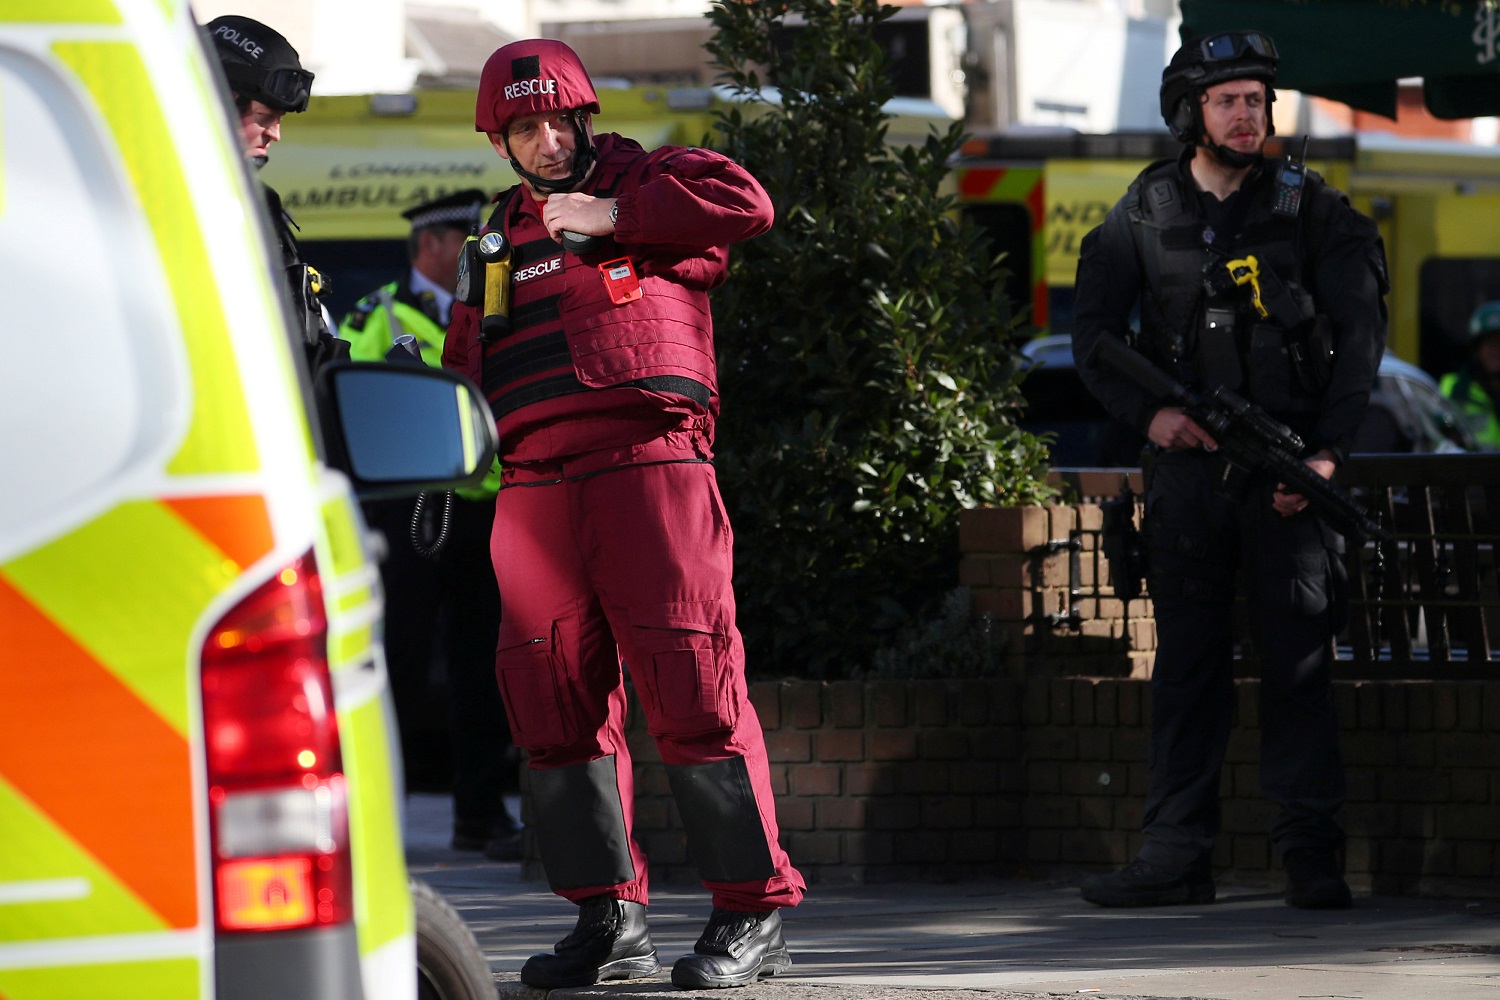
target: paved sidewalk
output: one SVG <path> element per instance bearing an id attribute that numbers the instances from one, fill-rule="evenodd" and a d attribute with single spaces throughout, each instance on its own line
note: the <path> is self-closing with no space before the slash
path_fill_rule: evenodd
<path id="1" fill-rule="evenodd" d="M 519 985 L 518 972 L 528 955 L 547 950 L 573 926 L 576 910 L 535 882 L 521 883 L 517 863 L 497 863 L 447 849 L 450 810 L 445 796 L 415 795 L 408 800 L 408 859 L 412 872 L 438 888 L 473 928 L 491 963 L 500 997 L 718 997 L 722 1000 L 840 1000 L 846 998 L 940 1000 L 1081 996 L 1112 1000 L 1171 997 L 1175 1000 L 1459 1000 L 1500 998 L 1500 899 L 1416 899 L 1357 895 L 1353 911 L 1318 914 L 1291 909 L 1266 888 L 1221 885 L 1219 902 L 1209 905 L 1116 911 L 1080 901 L 1073 883 L 996 881 L 955 885 L 812 886 L 802 906 L 784 913 L 787 940 L 795 963 L 791 974 L 737 991 L 678 991 L 670 985 L 666 969 L 654 979 L 545 993 Z M 708 915 L 707 897 L 693 886 L 673 885 L 654 890 L 650 916 L 654 942 L 665 964 L 690 951 Z"/>

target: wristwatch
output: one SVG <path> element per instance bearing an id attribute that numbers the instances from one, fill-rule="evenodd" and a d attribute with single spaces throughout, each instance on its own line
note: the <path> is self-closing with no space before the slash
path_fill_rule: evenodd
<path id="1" fill-rule="evenodd" d="M 618 201 L 615 201 L 611 206 L 609 213 L 609 220 L 612 226 L 617 225 L 618 209 Z"/>

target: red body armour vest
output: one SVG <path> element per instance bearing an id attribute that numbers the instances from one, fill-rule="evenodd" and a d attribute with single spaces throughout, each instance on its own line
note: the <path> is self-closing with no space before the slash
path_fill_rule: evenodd
<path id="1" fill-rule="evenodd" d="M 729 216 L 723 232 L 695 232 L 693 244 L 617 242 L 609 238 L 601 250 L 580 255 L 565 253 L 549 235 L 529 194 L 519 187 L 501 195 L 487 228 L 501 227 L 515 248 L 510 332 L 492 343 L 478 344 L 478 310 L 456 305 L 448 339 L 467 338 L 459 369 L 481 385 L 497 418 L 503 453 L 524 460 L 559 457 L 558 446 L 526 447 L 519 440 L 543 425 L 576 418 L 621 422 L 619 435 L 587 438 L 601 446 L 620 446 L 682 426 L 684 416 L 709 429 L 718 405 L 715 357 L 708 292 L 722 282 L 727 264 L 727 243 L 742 237 L 743 220 Z M 596 139 L 600 159 L 583 193 L 627 199 L 652 179 L 712 173 L 715 187 L 739 180 L 738 168 L 717 154 L 692 148 L 664 147 L 648 154 L 630 140 L 609 134 Z M 628 256 L 640 278 L 641 298 L 620 305 L 612 301 L 598 265 Z M 698 211 L 711 202 L 684 192 Z"/>

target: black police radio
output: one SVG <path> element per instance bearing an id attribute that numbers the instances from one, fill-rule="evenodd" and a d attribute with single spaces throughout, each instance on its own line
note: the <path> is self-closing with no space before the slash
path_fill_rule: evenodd
<path id="1" fill-rule="evenodd" d="M 1279 166 L 1274 184 L 1274 192 L 1271 210 L 1273 215 L 1285 218 L 1294 218 L 1299 214 L 1306 175 L 1305 162 L 1309 138 L 1305 135 L 1299 156 L 1295 160 L 1288 158 Z"/>

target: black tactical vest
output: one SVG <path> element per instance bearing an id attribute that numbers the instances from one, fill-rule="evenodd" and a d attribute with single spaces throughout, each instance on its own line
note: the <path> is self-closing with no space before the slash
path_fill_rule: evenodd
<path id="1" fill-rule="evenodd" d="M 1272 178 L 1253 175 L 1247 178 L 1243 204 L 1216 225 L 1207 222 L 1194 188 L 1183 179 L 1179 161 L 1161 161 L 1147 168 L 1132 185 L 1125 199 L 1145 283 L 1141 315 L 1142 349 L 1188 385 L 1207 390 L 1223 385 L 1276 414 L 1315 410 L 1330 373 L 1333 347 L 1327 322 L 1318 318 L 1312 296 L 1311 263 L 1336 194 L 1314 172 L 1308 171 L 1300 215 L 1288 219 L 1271 213 Z"/>

